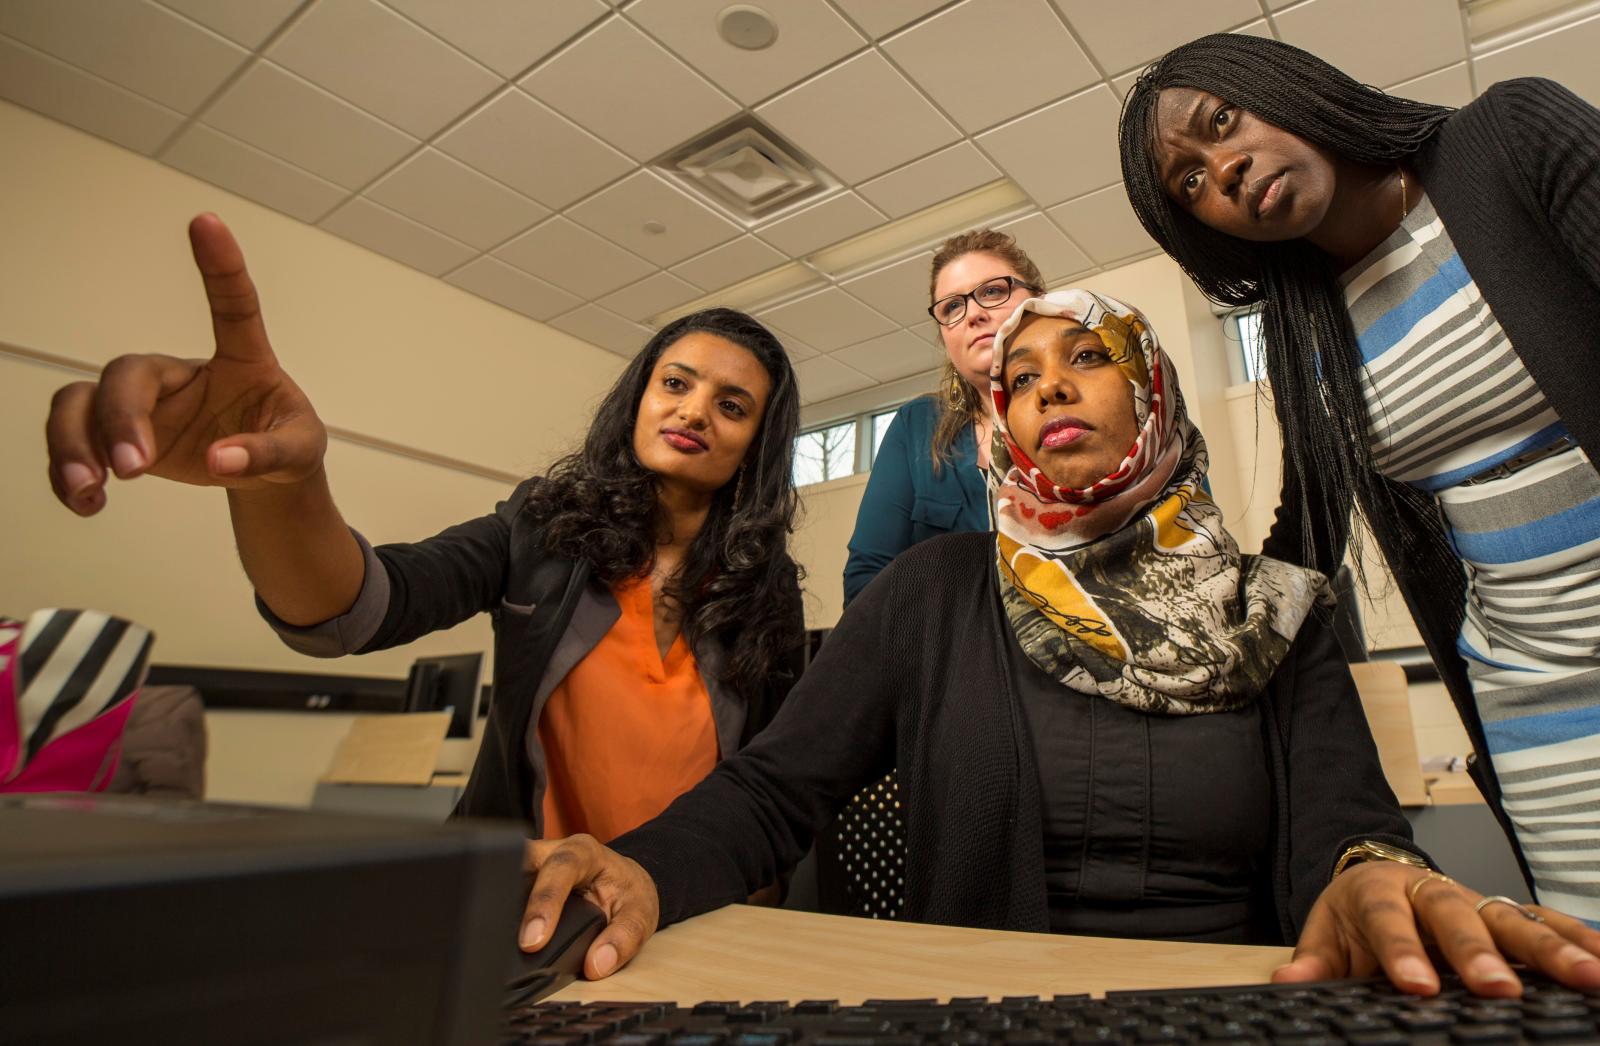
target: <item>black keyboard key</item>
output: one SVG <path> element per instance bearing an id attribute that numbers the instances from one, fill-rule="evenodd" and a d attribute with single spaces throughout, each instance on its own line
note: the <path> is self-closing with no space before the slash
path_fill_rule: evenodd
<path id="1" fill-rule="evenodd" d="M 1516 1043 L 1519 1037 L 1518 1028 L 1508 1024 L 1461 1024 L 1452 1029 L 1450 1033 L 1450 1042 L 1468 1044 L 1493 1043 Z"/>
<path id="2" fill-rule="evenodd" d="M 1594 1024 L 1591 1020 L 1534 1018 L 1523 1021 L 1522 1027 L 1527 1037 L 1537 1042 L 1594 1042 L 1600 1039 Z"/>
<path id="3" fill-rule="evenodd" d="M 691 1011 L 696 1016 L 722 1016 L 740 1007 L 739 1001 L 707 1001 L 696 1004 Z"/>
<path id="4" fill-rule="evenodd" d="M 805 1000 L 795 1005 L 793 1012 L 796 1016 L 809 1015 L 830 1015 L 839 1009 L 839 1000 Z"/>

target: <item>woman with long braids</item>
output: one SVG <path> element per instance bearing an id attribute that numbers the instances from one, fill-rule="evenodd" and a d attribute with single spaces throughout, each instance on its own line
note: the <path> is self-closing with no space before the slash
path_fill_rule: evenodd
<path id="1" fill-rule="evenodd" d="M 1037 266 L 1009 234 L 986 228 L 961 233 L 942 242 L 931 261 L 929 314 L 938 326 L 946 357 L 938 392 L 909 401 L 897 411 L 878 450 L 858 514 L 844 574 L 844 596 L 847 604 L 899 554 L 918 542 L 943 534 L 989 529 L 989 511 L 983 475 L 988 466 L 991 425 L 986 405 L 993 337 L 1020 300 L 1043 291 L 1043 278 Z"/>
<path id="2" fill-rule="evenodd" d="M 1600 292 L 1600 114 L 1554 82 L 1527 79 L 1498 83 L 1460 111 L 1394 97 L 1359 83 L 1308 53 L 1273 40 L 1221 33 L 1176 48 L 1145 71 L 1126 100 L 1119 132 L 1126 192 L 1144 226 L 1208 296 L 1228 306 L 1262 305 L 1268 376 L 1284 442 L 1282 502 L 1264 552 L 1331 572 L 1345 555 L 1352 509 L 1371 527 L 1478 753 L 1472 774 L 1513 842 L 1540 899 L 1600 921 L 1600 482 L 1592 463 L 1600 452 L 1600 408 L 1593 394 Z"/>
<path id="3" fill-rule="evenodd" d="M 673 321 L 654 336 L 605 396 L 581 449 L 517 487 L 496 511 L 417 543 L 372 547 L 344 523 L 333 501 L 323 463 L 327 431 L 272 352 L 240 248 L 215 215 L 193 221 L 189 233 L 211 306 L 217 351 L 209 361 L 133 355 L 108 364 L 99 381 L 69 384 L 55 396 L 47 428 L 51 480 L 60 500 L 82 516 L 104 508 L 109 475 L 125 480 L 144 475 L 226 489 L 237 545 L 263 614 L 292 648 L 325 657 L 388 648 L 490 611 L 495 627 L 494 696 L 487 732 L 457 814 L 522 819 L 533 838 L 584 833 L 608 840 L 653 817 L 768 723 L 792 682 L 803 637 L 797 568 L 784 551 L 796 503 L 791 474 L 799 395 L 784 349 L 768 330 L 744 314 L 714 308 Z"/>

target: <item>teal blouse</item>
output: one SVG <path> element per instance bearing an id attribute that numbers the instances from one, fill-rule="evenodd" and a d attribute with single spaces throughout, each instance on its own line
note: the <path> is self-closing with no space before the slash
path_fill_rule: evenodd
<path id="1" fill-rule="evenodd" d="M 847 604 L 894 558 L 913 545 L 940 534 L 990 530 L 988 495 L 983 476 L 976 465 L 976 440 L 971 426 L 964 427 L 943 466 L 935 472 L 930 446 L 941 408 L 934 398 L 925 396 L 908 402 L 897 411 L 879 449 L 860 505 L 844 574 L 844 597 Z"/>

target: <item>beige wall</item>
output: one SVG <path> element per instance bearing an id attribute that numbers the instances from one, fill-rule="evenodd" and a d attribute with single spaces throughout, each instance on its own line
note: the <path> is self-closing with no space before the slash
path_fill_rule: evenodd
<path id="1" fill-rule="evenodd" d="M 0 227 L 0 343 L 98 365 L 124 352 L 210 353 L 209 324 L 189 255 L 184 226 L 194 213 L 214 209 L 232 226 L 246 251 L 278 354 L 330 425 L 502 471 L 521 474 L 541 467 L 577 440 L 622 359 L 365 250 L 120 148 L 1 102 Z M 401 676 L 418 655 L 489 648 L 485 617 L 395 651 L 336 662 L 316 662 L 286 650 L 259 619 L 233 549 L 223 494 L 149 479 L 111 486 L 109 507 L 96 519 L 81 521 L 53 501 L 46 478 L 43 427 L 51 391 L 78 375 L 0 352 L 0 489 L 5 490 L 5 541 L 0 544 L 0 614 L 21 615 L 44 606 L 94 606 L 136 619 L 155 630 L 157 662 Z M 327 461 L 337 499 L 348 520 L 374 541 L 413 539 L 490 510 L 508 488 L 502 481 L 335 440 Z M 304 802 L 346 722 L 345 718 L 239 713 L 213 717 L 212 792 L 228 798 Z"/>

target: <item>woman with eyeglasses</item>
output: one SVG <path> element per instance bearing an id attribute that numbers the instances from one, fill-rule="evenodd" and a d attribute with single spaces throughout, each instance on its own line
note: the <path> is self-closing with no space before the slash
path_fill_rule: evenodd
<path id="1" fill-rule="evenodd" d="M 1020 301 L 1043 290 L 1043 279 L 1036 265 L 1008 234 L 982 228 L 949 238 L 938 248 L 931 265 L 929 314 L 936 321 L 947 357 L 938 392 L 907 403 L 897 411 L 880 446 L 860 505 L 844 574 L 844 596 L 847 604 L 900 553 L 920 541 L 943 534 L 990 528 L 985 478 L 992 425 L 985 404 L 994 333 Z"/>
<path id="2" fill-rule="evenodd" d="M 633 358 L 602 402 L 581 448 L 517 487 L 495 511 L 418 542 L 372 546 L 343 521 L 323 467 L 328 431 L 273 353 L 242 252 L 219 218 L 202 214 L 189 227 L 193 252 L 210 300 L 216 352 L 206 361 L 129 355 L 109 363 L 97 381 L 69 384 L 55 395 L 47 427 L 51 483 L 63 504 L 84 517 L 104 509 L 108 480 L 148 477 L 226 489 L 237 547 L 263 615 L 293 649 L 319 657 L 392 648 L 488 611 L 495 625 L 494 698 L 482 746 L 456 814 L 521 820 L 532 838 L 583 833 L 608 840 L 651 818 L 767 725 L 797 674 L 804 633 L 797 568 L 785 551 L 796 505 L 791 462 L 799 419 L 796 380 L 783 347 L 767 329 L 743 313 L 711 308 L 669 323 Z"/>

